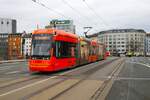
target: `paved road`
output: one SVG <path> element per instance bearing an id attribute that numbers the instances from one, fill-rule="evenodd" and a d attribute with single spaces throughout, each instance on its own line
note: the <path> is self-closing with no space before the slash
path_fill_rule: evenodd
<path id="1" fill-rule="evenodd" d="M 46 99 L 53 100 L 108 100 L 150 100 L 150 58 L 141 57 L 121 58 L 113 58 L 113 57 L 103 61 L 97 62 L 71 69 L 57 72 L 53 73 L 29 73 L 27 65 L 27 62 L 23 62 L 7 63 L 0 64 L 0 100 L 14 100 L 18 99 L 29 100 L 48 100 Z"/>
<path id="2" fill-rule="evenodd" d="M 27 62 L 17 62 L 13 63 L 6 63 L 0 64 L 0 81 L 1 85 L 3 82 L 7 82 L 15 79 L 25 77 L 30 75 L 27 69 Z"/>
<path id="3" fill-rule="evenodd" d="M 119 75 L 116 79 L 116 80 L 111 89 L 107 97 L 106 96 L 106 100 L 150 100 L 150 58 L 138 57 L 134 57 L 130 58 L 126 58 L 126 60 L 125 64 L 123 68 L 119 74 Z"/>
<path id="4" fill-rule="evenodd" d="M 15 99 L 13 100 L 20 99 L 41 100 L 48 100 L 46 99 L 55 100 L 82 100 L 93 99 L 95 96 L 95 94 L 99 94 L 98 90 L 104 85 L 106 80 L 108 80 L 118 65 L 124 59 L 114 58 L 110 58 L 104 61 L 101 61 L 82 66 L 72 69 L 62 71 L 53 73 L 29 73 L 27 67 L 27 62 L 20 62 L 4 64 L 0 64 L 0 100 L 10 100 Z M 100 97 L 98 96 L 96 96 L 96 97 Z"/>

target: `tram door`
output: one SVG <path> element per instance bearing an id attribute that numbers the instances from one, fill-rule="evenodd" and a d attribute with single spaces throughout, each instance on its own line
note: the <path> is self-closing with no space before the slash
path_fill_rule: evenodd
<path id="1" fill-rule="evenodd" d="M 88 47 L 89 49 L 88 44 L 86 41 L 81 41 L 80 44 L 80 64 L 84 64 L 88 63 L 88 60 L 89 50 Z"/>

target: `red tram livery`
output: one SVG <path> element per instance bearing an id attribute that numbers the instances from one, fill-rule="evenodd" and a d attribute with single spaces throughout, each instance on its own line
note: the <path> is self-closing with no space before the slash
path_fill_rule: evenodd
<path id="1" fill-rule="evenodd" d="M 78 37 L 77 35 L 60 30 L 52 29 L 38 29 L 40 30 L 35 30 L 32 34 L 32 43 L 31 56 L 29 62 L 29 70 L 32 71 L 56 71 L 81 65 L 97 61 L 106 58 L 105 49 L 105 45 L 95 42 L 97 41 L 92 41 L 88 39 L 82 37 Z"/>

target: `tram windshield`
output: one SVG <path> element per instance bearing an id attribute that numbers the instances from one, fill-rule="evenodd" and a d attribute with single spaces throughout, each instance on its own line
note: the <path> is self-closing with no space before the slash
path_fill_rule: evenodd
<path id="1" fill-rule="evenodd" d="M 32 39 L 32 44 L 31 57 L 36 58 L 45 58 L 43 57 L 49 58 L 50 57 L 50 53 L 51 45 L 52 44 L 51 41 L 52 40 L 51 37 L 53 37 L 49 34 L 33 34 Z"/>

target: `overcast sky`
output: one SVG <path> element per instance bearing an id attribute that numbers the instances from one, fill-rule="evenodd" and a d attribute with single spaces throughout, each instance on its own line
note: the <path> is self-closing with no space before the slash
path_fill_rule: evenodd
<path id="1" fill-rule="evenodd" d="M 49 10 L 39 5 L 31 0 L 0 0 L 0 17 L 3 18 L 9 18 L 16 19 L 17 21 L 17 31 L 19 32 L 23 32 L 23 30 L 27 31 L 28 32 L 32 32 L 35 28 L 36 30 L 37 24 L 38 24 L 40 28 L 44 28 L 45 25 L 48 25 L 50 20 L 55 19 L 64 19 L 68 18 L 74 20 L 74 24 L 76 25 L 76 30 L 77 34 L 81 35 L 82 34 L 84 30 L 83 29 L 84 26 L 89 26 L 94 28 L 89 32 L 91 33 L 105 30 L 109 29 L 124 28 L 130 28 L 143 29 L 147 32 L 150 32 L 150 0 L 84 0 L 86 1 L 80 0 L 64 0 L 73 8 L 71 8 L 62 0 L 36 0 L 42 3 L 46 6 L 50 8 Z M 65 16 L 66 17 L 59 15 L 61 14 L 54 13 L 58 12 Z M 87 8 L 86 2 L 88 5 L 91 9 Z M 55 10 L 55 12 L 51 11 L 50 9 L 51 9 Z"/>

